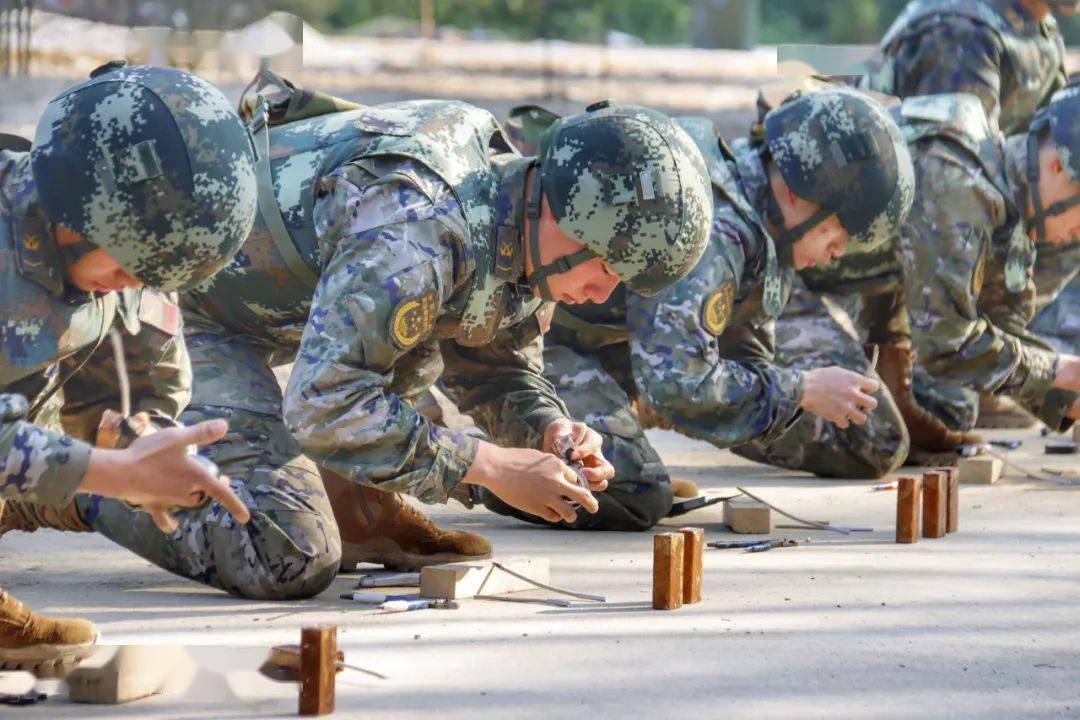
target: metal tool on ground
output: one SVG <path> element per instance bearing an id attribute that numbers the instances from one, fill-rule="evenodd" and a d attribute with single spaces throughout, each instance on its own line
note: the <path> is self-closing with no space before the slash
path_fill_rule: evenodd
<path id="1" fill-rule="evenodd" d="M 389 573 L 363 575 L 359 578 L 355 587 L 356 589 L 381 587 L 419 587 L 420 583 L 420 572 L 388 572 Z"/>
<path id="2" fill-rule="evenodd" d="M 780 547 L 790 547 L 800 545 L 799 541 L 787 538 L 773 538 L 771 539 L 743 540 L 729 541 L 719 541 L 708 543 L 708 547 L 719 549 L 742 549 L 746 552 L 761 552 Z"/>
<path id="3" fill-rule="evenodd" d="M 1019 448 L 1023 445 L 1023 441 L 1018 439 L 999 439 L 995 440 L 990 440 L 988 444 L 1008 450 L 1014 450 Z"/>
<path id="4" fill-rule="evenodd" d="M 1047 441 L 1044 447 L 1045 454 L 1076 454 L 1080 449 L 1080 443 L 1070 440 L 1054 440 Z"/>
<path id="5" fill-rule="evenodd" d="M 898 486 L 896 481 L 880 483 L 871 486 L 871 490 L 875 492 L 888 491 L 895 490 Z"/>
<path id="6" fill-rule="evenodd" d="M 670 518 L 680 516 L 694 510 L 710 506 L 739 497 L 739 495 L 727 496 L 717 496 L 711 497 L 704 495 L 683 500 L 674 501 L 666 517 Z"/>
<path id="7" fill-rule="evenodd" d="M 420 595 L 416 593 L 410 594 L 388 594 L 372 592 L 353 592 L 341 594 L 339 597 L 344 600 L 349 600 L 360 604 L 377 606 L 390 601 L 403 601 L 420 600 Z"/>
<path id="8" fill-rule="evenodd" d="M 746 548 L 744 552 L 751 553 L 765 552 L 776 548 L 797 546 L 799 544 L 796 540 L 785 538 L 780 539 L 775 539 L 766 541 L 750 547 Z"/>

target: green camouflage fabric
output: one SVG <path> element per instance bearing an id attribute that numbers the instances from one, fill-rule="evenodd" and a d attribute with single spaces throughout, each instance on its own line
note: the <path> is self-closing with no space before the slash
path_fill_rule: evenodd
<path id="1" fill-rule="evenodd" d="M 525 172 L 531 162 L 511 150 L 491 115 L 464 103 L 419 101 L 332 113 L 274 127 L 270 129 L 273 187 L 280 211 L 296 250 L 320 279 L 313 291 L 290 272 L 262 217 L 232 262 L 214 278 L 182 298 L 194 376 L 193 399 L 181 420 L 229 419 L 229 435 L 207 451 L 252 510 L 252 523 L 240 528 L 217 505 L 180 513 L 180 533 L 165 537 L 117 504 L 100 503 L 93 527 L 164 568 L 243 597 L 288 598 L 314 595 L 330 584 L 341 558 L 338 534 L 318 471 L 322 466 L 360 483 L 413 495 L 427 502 L 443 502 L 466 473 L 476 451 L 476 438 L 433 425 L 411 406 L 437 379 L 498 444 L 539 448 L 544 427 L 567 411 L 541 373 L 540 303 L 521 279 L 524 251 L 521 229 Z M 273 370 L 294 362 L 284 395 L 278 387 Z"/>
<path id="2" fill-rule="evenodd" d="M 63 92 L 48 105 L 39 121 L 30 158 L 42 205 L 51 220 L 83 236 L 91 246 L 103 248 L 130 274 L 149 286 L 167 291 L 189 287 L 210 277 L 230 260 L 250 230 L 256 207 L 254 160 L 247 131 L 220 91 L 191 74 L 169 68 L 141 67 L 115 69 L 106 65 L 85 82 Z"/>
<path id="3" fill-rule="evenodd" d="M 1003 133 L 1011 134 L 1025 130 L 1036 109 L 1045 104 L 1054 92 L 1065 85 L 1064 45 L 1056 20 L 1051 16 L 1037 23 L 1018 0 L 912 0 L 894 22 L 881 42 L 877 67 L 861 80 L 865 87 L 902 98 L 960 92 L 972 94 L 980 99 L 992 125 L 999 127 Z"/>
<path id="4" fill-rule="evenodd" d="M 687 274 L 701 255 L 707 243 L 711 209 L 708 173 L 693 141 L 668 117 L 646 107 L 600 103 L 583 114 L 558 118 L 540 137 L 539 163 L 543 193 L 561 230 L 591 250 L 633 291 L 643 294 L 654 294 Z"/>
<path id="5" fill-rule="evenodd" d="M 0 413 L 0 456 L 4 457 L 0 485 L 0 496 L 57 507 L 70 502 L 84 475 L 99 418 L 104 410 L 121 406 L 109 343 L 100 344 L 109 328 L 116 327 L 128 336 L 124 346 L 131 379 L 133 410 L 175 417 L 188 399 L 191 378 L 175 298 L 144 289 L 105 294 L 83 293 L 64 283 L 64 259 L 41 208 L 27 153 L 0 152 L 0 293 L 4 310 L 0 323 Z M 62 391 L 54 390 L 64 380 Z"/>

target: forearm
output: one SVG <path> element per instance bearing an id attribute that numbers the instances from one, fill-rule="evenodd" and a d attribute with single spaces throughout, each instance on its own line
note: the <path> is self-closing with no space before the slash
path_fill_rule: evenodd
<path id="1" fill-rule="evenodd" d="M 23 420 L 5 420 L 0 426 L 0 455 L 4 460 L 3 468 L 0 472 L 0 497 L 14 498 L 56 507 L 64 506 L 72 500 L 84 478 L 92 450 L 87 444 L 56 432 L 43 429 Z"/>

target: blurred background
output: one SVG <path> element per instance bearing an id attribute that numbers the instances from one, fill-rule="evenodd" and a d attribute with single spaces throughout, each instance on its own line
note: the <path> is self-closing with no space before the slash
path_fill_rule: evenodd
<path id="1" fill-rule="evenodd" d="M 40 109 L 55 94 L 108 59 L 125 58 L 136 63 L 169 64 L 199 73 L 235 98 L 261 65 L 270 67 L 299 84 L 368 104 L 418 97 L 457 97 L 490 109 L 500 120 L 514 104 L 537 101 L 559 112 L 575 111 L 600 98 L 645 104 L 676 114 L 704 114 L 715 118 L 730 137 L 744 133 L 751 119 L 757 86 L 776 78 L 778 50 L 782 60 L 792 44 L 843 45 L 853 59 L 869 51 L 904 5 L 902 0 L 433 0 L 0 0 L 0 131 L 30 135 Z M 1080 20 L 1062 23 L 1068 43 L 1080 40 Z"/>

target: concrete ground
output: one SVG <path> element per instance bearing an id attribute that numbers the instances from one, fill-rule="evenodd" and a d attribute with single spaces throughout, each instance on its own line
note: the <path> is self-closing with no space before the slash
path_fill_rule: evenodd
<path id="1" fill-rule="evenodd" d="M 894 545 L 895 492 L 872 492 L 869 482 L 821 481 L 757 465 L 670 433 L 652 434 L 674 474 L 692 478 L 709 492 L 726 493 L 739 483 L 799 516 L 841 524 L 874 526 L 875 532 L 847 537 L 823 532 L 777 530 L 774 535 L 813 539 L 809 544 L 760 554 L 706 550 L 703 603 L 668 613 L 650 610 L 651 534 L 573 533 L 535 528 L 479 510 L 467 512 L 455 504 L 430 510 L 443 524 L 487 533 L 501 557 L 547 556 L 555 585 L 609 596 L 607 605 L 584 603 L 570 609 L 473 600 L 456 610 L 381 615 L 337 598 L 355 579 L 342 575 L 324 595 L 304 603 L 243 602 L 167 574 L 97 536 L 47 533 L 9 535 L 0 542 L 0 582 L 41 613 L 83 615 L 98 624 L 105 643 L 187 644 L 204 669 L 196 688 L 184 695 L 154 698 L 119 707 L 64 705 L 62 685 L 43 683 L 61 695 L 42 706 L 3 710 L 2 718 L 131 717 L 285 717 L 297 712 L 294 685 L 257 686 L 252 671 L 271 644 L 297 642 L 301 625 L 335 623 L 348 661 L 388 675 L 381 681 L 348 670 L 338 677 L 338 716 L 393 718 L 657 717 L 814 718 L 1035 718 L 1080 716 L 1080 572 L 1079 489 L 1026 479 L 1011 470 L 999 485 L 963 487 L 959 534 L 911 545 Z M 1049 466 L 1080 474 L 1079 456 L 1045 456 L 1037 432 L 994 432 L 1026 441 L 1011 457 L 1034 471 Z M 705 527 L 708 541 L 728 537 L 717 505 L 670 523 Z"/>

